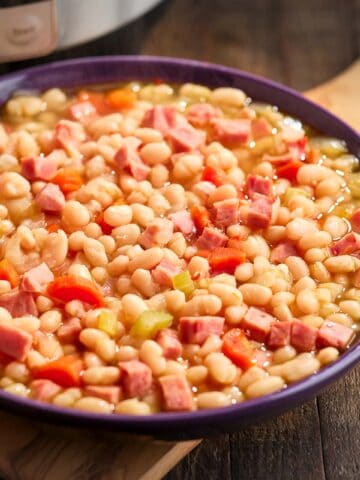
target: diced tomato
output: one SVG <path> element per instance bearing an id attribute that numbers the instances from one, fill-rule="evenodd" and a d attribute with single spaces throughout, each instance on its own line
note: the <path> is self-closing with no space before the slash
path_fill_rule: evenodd
<path id="1" fill-rule="evenodd" d="M 198 233 L 201 233 L 205 227 L 209 226 L 211 224 L 210 215 L 209 211 L 204 206 L 196 205 L 191 208 L 191 213 L 196 229 Z"/>
<path id="2" fill-rule="evenodd" d="M 305 160 L 306 158 L 306 152 L 308 148 L 308 138 L 305 136 L 296 141 L 290 142 L 288 144 L 289 150 L 292 154 L 295 159 L 301 160 Z"/>
<path id="3" fill-rule="evenodd" d="M 303 165 L 303 161 L 295 160 L 278 167 L 276 170 L 277 176 L 280 178 L 284 178 L 292 182 L 292 183 L 296 182 L 297 174 L 299 170 Z"/>
<path id="4" fill-rule="evenodd" d="M 85 303 L 87 303 L 95 307 L 99 307 L 104 306 L 104 299 L 102 294 L 96 285 L 91 281 L 84 278 L 69 275 L 65 275 L 57 278 L 48 285 L 47 292 L 50 297 L 54 300 L 61 303 L 66 303 L 72 300 L 79 300 Z"/>
<path id="5" fill-rule="evenodd" d="M 45 379 L 50 380 L 65 388 L 78 387 L 81 385 L 81 374 L 84 369 L 84 365 L 81 359 L 75 355 L 68 355 L 45 364 L 41 366 L 34 371 L 34 378 L 39 379 Z"/>
<path id="6" fill-rule="evenodd" d="M 104 219 L 104 216 L 103 212 L 100 212 L 97 216 L 95 222 L 101 227 L 102 231 L 105 235 L 111 235 L 113 227 L 106 223 Z"/>
<path id="7" fill-rule="evenodd" d="M 64 194 L 70 193 L 78 190 L 84 183 L 83 177 L 81 175 L 75 168 L 68 167 L 58 171 L 55 176 L 51 179 L 51 183 L 57 184 Z"/>
<path id="8" fill-rule="evenodd" d="M 84 90 L 80 90 L 77 95 L 77 99 L 81 102 L 85 101 L 89 101 L 95 108 L 98 114 L 103 115 L 109 114 L 114 111 L 112 107 L 107 100 L 104 93 L 92 91 Z"/>
<path id="9" fill-rule="evenodd" d="M 129 109 L 133 107 L 135 103 L 137 98 L 135 93 L 128 89 L 116 89 L 111 91 L 106 94 L 106 99 L 113 108 L 117 110 Z"/>
<path id="10" fill-rule="evenodd" d="M 218 247 L 211 251 L 207 250 L 201 250 L 197 252 L 197 256 L 202 256 L 208 258 L 209 264 L 213 272 L 220 273 L 226 273 L 233 274 L 237 266 L 241 264 L 245 261 L 246 256 L 242 251 L 235 248 L 223 247 Z"/>
<path id="11" fill-rule="evenodd" d="M 53 233 L 59 231 L 57 230 L 61 229 L 61 225 L 57 223 L 53 223 L 48 225 L 47 226 L 46 228 L 49 233 Z"/>
<path id="12" fill-rule="evenodd" d="M 202 181 L 207 181 L 213 183 L 214 185 L 218 187 L 222 185 L 224 185 L 225 181 L 224 174 L 220 169 L 210 166 L 205 166 L 205 167 L 202 173 L 201 178 Z"/>
<path id="13" fill-rule="evenodd" d="M 9 282 L 13 288 L 17 286 L 18 286 L 20 279 L 18 274 L 16 270 L 12 264 L 6 259 L 4 259 L 0 261 L 0 280 L 5 280 Z"/>
<path id="14" fill-rule="evenodd" d="M 223 337 L 222 352 L 236 364 L 236 365 L 245 370 L 256 364 L 256 360 L 255 355 L 255 350 L 247 338 L 245 334 L 240 328 L 235 328 L 228 331 Z"/>

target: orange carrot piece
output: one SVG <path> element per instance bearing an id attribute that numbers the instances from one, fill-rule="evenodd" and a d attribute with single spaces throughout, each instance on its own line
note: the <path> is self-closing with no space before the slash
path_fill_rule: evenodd
<path id="1" fill-rule="evenodd" d="M 225 176 L 222 170 L 221 169 L 210 166 L 205 166 L 205 167 L 202 173 L 201 178 L 202 181 L 207 181 L 212 183 L 216 186 L 218 187 L 225 184 Z"/>
<path id="2" fill-rule="evenodd" d="M 223 272 L 232 274 L 235 270 L 238 265 L 244 263 L 246 257 L 244 252 L 235 248 L 225 247 L 218 247 L 211 251 L 208 259 L 211 269 L 216 272 Z"/>
<path id="3" fill-rule="evenodd" d="M 85 90 L 80 90 L 77 95 L 77 98 L 80 102 L 85 101 L 89 101 L 95 108 L 98 114 L 105 115 L 113 112 L 113 108 L 107 100 L 104 93 L 100 92 L 91 91 Z"/>
<path id="4" fill-rule="evenodd" d="M 81 374 L 84 369 L 83 361 L 75 355 L 68 355 L 55 360 L 38 367 L 33 373 L 35 379 L 48 379 L 65 388 L 78 387 L 81 385 Z"/>
<path id="5" fill-rule="evenodd" d="M 68 167 L 58 171 L 54 177 L 52 178 L 51 182 L 59 186 L 64 194 L 70 193 L 78 190 L 84 183 L 83 177 L 81 175 L 77 170 Z"/>
<path id="6" fill-rule="evenodd" d="M 73 300 L 79 300 L 85 303 L 87 303 L 95 307 L 99 307 L 104 306 L 104 299 L 102 294 L 96 285 L 91 281 L 80 277 L 68 275 L 64 275 L 57 278 L 48 285 L 47 292 L 52 299 L 60 303 L 66 303 Z"/>
<path id="7" fill-rule="evenodd" d="M 116 89 L 111 91 L 107 93 L 106 98 L 109 103 L 113 108 L 122 110 L 123 109 L 128 109 L 133 107 L 136 101 L 136 94 L 130 90 L 123 88 L 125 89 Z"/>
<path id="8" fill-rule="evenodd" d="M 9 282 L 13 288 L 19 285 L 20 279 L 19 275 L 14 267 L 7 259 L 4 259 L 0 261 L 0 280 L 5 280 Z"/>
<path id="9" fill-rule="evenodd" d="M 256 364 L 256 360 L 255 355 L 255 350 L 247 338 L 245 334 L 241 329 L 237 328 L 233 328 L 223 335 L 223 339 L 222 352 L 236 364 L 236 365 L 245 370 Z"/>
<path id="10" fill-rule="evenodd" d="M 211 224 L 210 215 L 209 211 L 203 206 L 199 205 L 196 205 L 191 208 L 191 213 L 196 229 L 198 233 L 201 233 L 205 227 Z"/>

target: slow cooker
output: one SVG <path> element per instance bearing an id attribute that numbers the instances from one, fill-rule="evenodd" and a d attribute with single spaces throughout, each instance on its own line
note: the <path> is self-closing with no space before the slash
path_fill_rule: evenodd
<path id="1" fill-rule="evenodd" d="M 74 46 L 104 35 L 126 24 L 144 14 L 161 1 L 158 0 L 23 0 L 0 0 L 0 63 L 34 58 L 46 55 L 56 50 Z"/>

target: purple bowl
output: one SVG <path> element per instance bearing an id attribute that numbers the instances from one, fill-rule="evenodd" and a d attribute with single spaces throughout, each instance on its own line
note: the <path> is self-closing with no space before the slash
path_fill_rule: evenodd
<path id="1" fill-rule="evenodd" d="M 297 117 L 321 132 L 344 140 L 352 153 L 360 157 L 360 136 L 342 121 L 296 92 L 279 84 L 248 73 L 217 65 L 193 61 L 160 57 L 132 56 L 115 56 L 90 58 L 58 62 L 17 72 L 0 78 L 0 104 L 6 101 L 14 90 L 41 90 L 56 86 L 63 87 L 71 87 L 108 82 L 134 80 L 151 80 L 158 78 L 175 83 L 190 82 L 199 83 L 211 86 L 229 86 L 241 88 L 253 99 L 276 105 L 282 110 Z M 234 431 L 242 427 L 282 413 L 308 400 L 355 365 L 360 360 L 360 344 L 356 344 L 331 365 L 302 381 L 295 384 L 280 392 L 225 408 L 205 410 L 188 413 L 164 413 L 141 417 L 118 415 L 93 414 L 59 407 L 27 399 L 17 397 L 0 390 L 0 407 L 32 419 L 58 424 L 112 430 L 166 439 L 189 439 L 216 433 Z"/>

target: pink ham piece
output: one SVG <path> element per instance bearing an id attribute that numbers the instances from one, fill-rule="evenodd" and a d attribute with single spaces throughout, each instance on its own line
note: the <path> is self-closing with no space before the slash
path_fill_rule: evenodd
<path id="1" fill-rule="evenodd" d="M 255 140 L 268 136 L 272 134 L 272 127 L 268 120 L 262 117 L 261 118 L 257 118 L 252 121 L 251 126 L 252 136 Z"/>
<path id="2" fill-rule="evenodd" d="M 96 386 L 88 385 L 85 389 L 86 394 L 90 396 L 94 396 L 102 399 L 110 403 L 115 404 L 120 401 L 122 392 L 121 387 L 117 386 Z"/>
<path id="3" fill-rule="evenodd" d="M 40 209 L 47 212 L 60 213 L 63 209 L 65 205 L 65 198 L 63 192 L 60 190 L 59 186 L 52 183 L 48 183 L 45 187 L 40 190 L 35 197 L 35 202 Z"/>
<path id="4" fill-rule="evenodd" d="M 164 246 L 172 239 L 174 225 L 170 220 L 162 218 L 157 218 L 148 224 L 146 228 L 142 233 L 139 238 L 139 243 L 142 247 L 146 248 L 150 248 L 156 246 Z"/>
<path id="5" fill-rule="evenodd" d="M 188 316 L 184 317 L 181 317 L 179 321 L 179 328 L 180 336 L 183 342 L 188 343 L 202 344 L 207 339 L 210 334 L 214 334 L 218 335 L 222 334 L 224 325 L 224 318 L 219 316 Z"/>
<path id="6" fill-rule="evenodd" d="M 57 384 L 49 380 L 45 379 L 38 379 L 31 382 L 30 386 L 33 399 L 46 402 L 52 401 L 50 400 L 61 391 L 61 387 Z"/>
<path id="7" fill-rule="evenodd" d="M 151 388 L 152 384 L 152 371 L 146 364 L 141 362 L 137 360 L 133 360 L 129 361 L 123 362 L 118 363 L 121 370 L 121 378 L 122 384 L 125 394 L 129 397 L 141 397 L 148 393 Z"/>
<path id="8" fill-rule="evenodd" d="M 268 348 L 275 349 L 280 348 L 290 344 L 291 326 L 292 322 L 288 321 L 280 321 L 272 323 L 269 336 L 267 342 Z"/>
<path id="9" fill-rule="evenodd" d="M 176 331 L 171 329 L 162 329 L 157 335 L 156 340 L 158 344 L 162 347 L 163 351 L 163 357 L 171 359 L 177 359 L 182 353 L 183 347 L 182 349 L 182 344 L 179 339 Z"/>
<path id="10" fill-rule="evenodd" d="M 38 316 L 38 310 L 32 294 L 32 293 L 21 290 L 20 291 L 16 289 L 8 293 L 0 295 L 0 306 L 8 310 L 12 317 L 16 318 L 25 315 L 29 315 Z"/>
<path id="11" fill-rule="evenodd" d="M 145 164 L 142 160 L 137 150 L 138 146 L 142 143 L 138 139 L 129 137 L 124 142 L 122 146 L 115 155 L 115 163 L 119 169 L 129 171 L 132 176 L 137 180 L 141 181 L 146 179 L 150 172 L 150 167 Z"/>
<path id="12" fill-rule="evenodd" d="M 235 144 L 233 143 L 244 144 L 249 141 L 251 132 L 251 121 L 247 119 L 228 119 L 220 118 L 218 119 L 214 119 L 212 123 L 214 130 L 214 137 L 221 142 Z"/>
<path id="13" fill-rule="evenodd" d="M 353 214 L 350 219 L 353 231 L 357 233 L 360 233 L 360 209 L 357 209 Z"/>
<path id="14" fill-rule="evenodd" d="M 196 242 L 196 246 L 201 249 L 211 250 L 218 247 L 222 247 L 226 245 L 228 238 L 225 234 L 215 228 L 209 227 L 205 227 L 201 235 Z"/>
<path id="15" fill-rule="evenodd" d="M 91 102 L 87 101 L 83 101 L 81 102 L 77 102 L 70 106 L 69 111 L 71 117 L 75 120 L 81 121 L 85 118 L 90 116 L 94 116 L 97 112 L 95 107 L 93 106 Z"/>
<path id="16" fill-rule="evenodd" d="M 222 228 L 232 225 L 238 222 L 239 208 L 239 199 L 231 198 L 216 202 L 213 204 L 214 212 L 214 222 L 217 227 Z"/>
<path id="17" fill-rule="evenodd" d="M 28 292 L 37 293 L 41 293 L 46 285 L 54 280 L 54 276 L 52 272 L 49 268 L 46 263 L 42 263 L 39 265 L 31 269 L 24 273 L 21 284 L 21 289 Z"/>
<path id="18" fill-rule="evenodd" d="M 317 346 L 320 348 L 329 346 L 344 350 L 354 337 L 355 335 L 354 331 L 350 328 L 346 326 L 333 322 L 329 321 L 325 321 L 321 327 L 318 332 L 317 341 Z"/>
<path id="19" fill-rule="evenodd" d="M 28 157 L 21 159 L 21 172 L 24 177 L 31 181 L 38 180 L 43 180 L 47 181 L 54 177 L 58 167 L 58 164 L 54 156 L 50 156 Z"/>
<path id="20" fill-rule="evenodd" d="M 180 210 L 176 212 L 169 215 L 169 219 L 173 222 L 175 231 L 179 231 L 185 235 L 187 235 L 191 234 L 194 230 L 194 223 L 191 216 L 190 212 L 186 210 Z"/>
<path id="21" fill-rule="evenodd" d="M 208 103 L 201 103 L 197 104 L 194 104 L 189 107 L 186 112 L 187 120 L 192 124 L 197 127 L 203 127 L 210 123 L 213 120 L 221 116 L 221 111 L 217 108 Z"/>
<path id="22" fill-rule="evenodd" d="M 287 258 L 291 256 L 298 256 L 298 253 L 296 248 L 291 242 L 285 241 L 284 242 L 280 242 L 277 246 L 272 249 L 270 256 L 270 261 L 275 264 L 284 263 Z"/>
<path id="23" fill-rule="evenodd" d="M 185 124 L 174 128 L 171 128 L 168 133 L 167 136 L 172 142 L 175 152 L 182 152 L 193 151 L 204 145 L 206 138 L 206 133 L 202 131 L 194 129 L 190 124 Z"/>
<path id="24" fill-rule="evenodd" d="M 250 199 L 256 198 L 256 194 L 260 194 L 268 197 L 272 197 L 272 181 L 269 179 L 258 175 L 254 175 L 250 174 L 247 178 L 246 183 L 246 191 Z"/>
<path id="25" fill-rule="evenodd" d="M 356 233 L 352 232 L 347 234 L 342 238 L 333 244 L 333 245 L 330 249 L 333 256 L 341 255 L 359 253 L 360 251 L 360 235 Z"/>
<path id="26" fill-rule="evenodd" d="M 3 324 L 0 324 L 0 352 L 5 354 L 20 361 L 24 361 L 31 347 L 32 343 L 32 335 L 29 333 L 19 328 Z"/>
<path id="27" fill-rule="evenodd" d="M 275 318 L 269 314 L 259 309 L 254 307 L 250 307 L 246 313 L 241 323 L 241 328 L 245 330 L 249 337 L 259 342 L 265 342 L 267 337 L 270 332 L 272 324 L 275 322 Z"/>
<path id="28" fill-rule="evenodd" d="M 159 378 L 159 381 L 163 396 L 165 406 L 165 410 L 170 411 L 181 411 L 192 410 L 193 406 L 192 395 L 191 389 L 184 376 L 174 374 L 170 375 L 167 375 Z"/>
<path id="29" fill-rule="evenodd" d="M 250 228 L 255 229 L 259 229 L 268 227 L 271 221 L 272 211 L 272 203 L 273 203 L 271 199 L 262 195 L 255 196 L 249 206 L 248 214 L 246 219 L 246 223 Z"/>
<path id="30" fill-rule="evenodd" d="M 318 331 L 316 328 L 309 326 L 298 320 L 294 320 L 292 323 L 291 332 L 291 338 L 290 342 L 293 347 L 299 352 L 309 352 L 315 349 Z"/>
<path id="31" fill-rule="evenodd" d="M 153 128 L 160 131 L 162 134 L 166 135 L 170 129 L 178 125 L 179 121 L 177 112 L 175 108 L 171 106 L 162 106 L 158 105 L 151 109 L 146 112 L 143 118 L 142 127 L 146 127 Z"/>
<path id="32" fill-rule="evenodd" d="M 76 122 L 68 120 L 60 120 L 57 124 L 55 128 L 54 137 L 55 144 L 61 148 L 65 149 L 69 153 L 71 154 L 75 152 L 79 146 L 81 142 L 85 140 L 85 134 L 82 125 Z"/>
<path id="33" fill-rule="evenodd" d="M 56 333 L 58 338 L 62 344 L 72 344 L 76 342 L 82 329 L 80 318 L 74 317 L 65 321 L 58 329 Z"/>
<path id="34" fill-rule="evenodd" d="M 179 273 L 180 273 L 181 269 L 179 266 L 174 264 L 167 259 L 163 259 L 151 272 L 153 280 L 161 286 L 172 287 L 172 278 Z"/>

